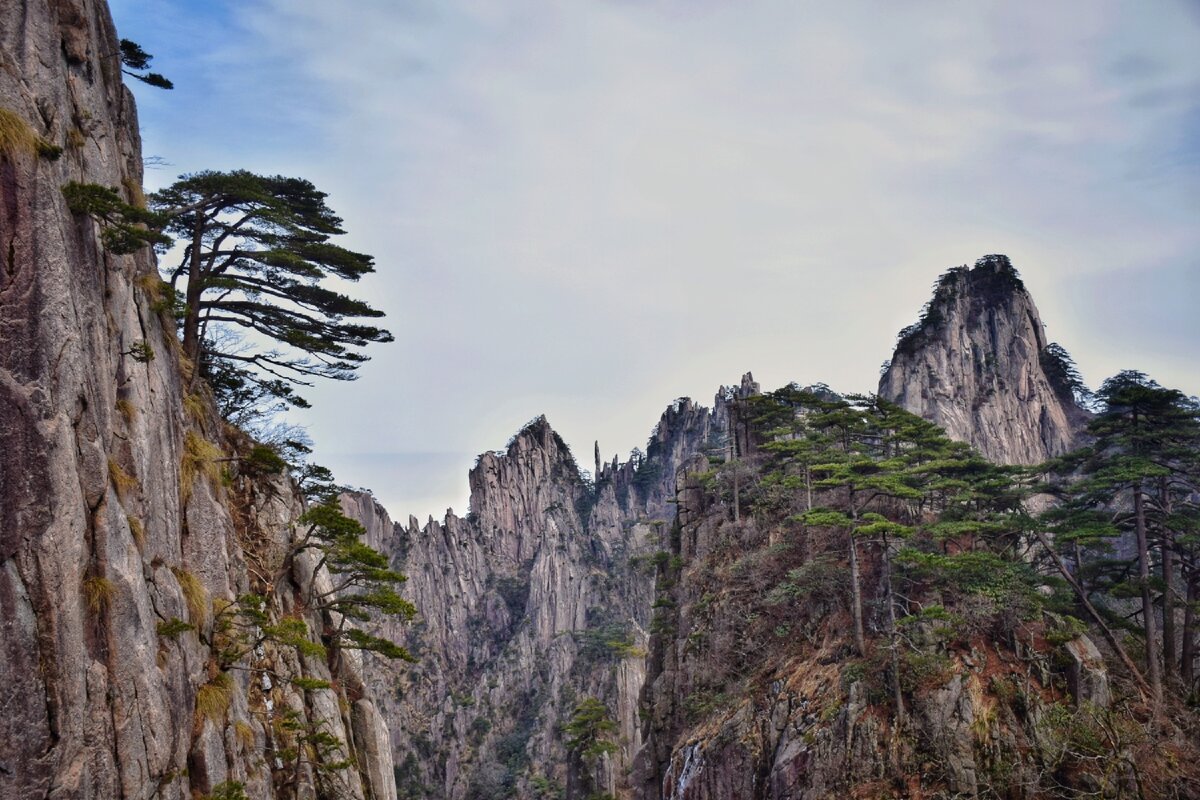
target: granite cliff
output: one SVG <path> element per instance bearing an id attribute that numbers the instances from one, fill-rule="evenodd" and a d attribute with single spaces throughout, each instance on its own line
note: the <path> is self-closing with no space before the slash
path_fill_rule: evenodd
<path id="1" fill-rule="evenodd" d="M 152 253 L 118 257 L 103 249 L 93 222 L 68 210 L 62 190 L 71 181 L 114 187 L 128 203 L 141 203 L 142 161 L 134 101 L 122 82 L 117 39 L 106 5 L 99 0 L 30 0 L 0 6 L 0 447 L 0 796 L 7 798 L 196 798 L 240 782 L 251 797 L 311 797 L 335 784 L 355 799 L 394 797 L 387 735 L 372 703 L 363 698 L 352 659 L 331 666 L 313 652 L 266 641 L 234 669 L 221 653 L 223 625 L 236 598 L 250 592 L 269 592 L 280 601 L 264 607 L 264 624 L 292 617 L 317 632 L 326 620 L 296 605 L 313 573 L 303 557 L 280 573 L 304 501 L 291 481 L 254 468 L 246 458 L 252 443 L 220 420 L 178 353 L 173 322 L 165 315 Z M 297 755 L 297 737 L 318 729 L 333 737 L 307 755 Z"/>
<path id="2" fill-rule="evenodd" d="M 626 795 L 632 759 L 642 744 L 638 701 L 643 684 L 657 560 L 674 511 L 675 473 L 701 451 L 723 452 L 729 399 L 755 388 L 748 375 L 741 389 L 723 389 L 713 412 L 683 398 L 667 409 L 653 433 L 643 458 L 598 463 L 595 482 L 587 481 L 562 440 L 540 416 L 518 432 L 503 451 L 483 453 L 470 473 L 470 513 L 463 519 L 449 512 L 442 521 L 396 523 L 366 494 L 347 494 L 341 499 L 347 514 L 363 522 L 371 544 L 392 555 L 392 565 L 408 574 L 405 594 L 419 608 L 420 618 L 410 630 L 383 630 L 405 640 L 421 663 L 400 669 L 378 662 L 367 668 L 368 686 L 391 726 L 400 797 L 479 798 L 511 796 L 584 796 L 595 791 Z M 617 748 L 592 766 L 571 757 L 561 728 L 584 697 L 600 699 L 617 727 Z"/>
<path id="3" fill-rule="evenodd" d="M 972 267 L 956 267 L 943 274 L 919 322 L 901 332 L 894 354 L 880 380 L 877 394 L 941 426 L 951 437 L 970 443 L 993 462 L 1009 464 L 1035 464 L 1072 449 L 1088 416 L 1077 404 L 1070 389 L 1046 361 L 1050 356 L 1040 316 L 1033 301 L 1007 257 L 994 254 L 981 259 Z"/>
<path id="4" fill-rule="evenodd" d="M 560 439 L 540 417 L 516 435 L 504 451 L 484 454 L 470 474 L 470 514 L 396 525 L 368 495 L 343 495 L 343 504 L 410 579 L 406 592 L 422 613 L 407 642 L 423 661 L 408 672 L 368 665 L 367 685 L 391 725 L 400 796 L 413 798 L 564 797 L 799 799 L 834 796 L 1035 797 L 1083 791 L 1117 795 L 1134 781 L 1131 757 L 1154 763 L 1161 790 L 1175 792 L 1186 783 L 1161 765 L 1186 751 L 1177 738 L 1153 754 L 1131 731 L 1128 684 L 1115 692 L 1106 655 L 1080 629 L 1034 601 L 999 605 L 989 596 L 913 583 L 903 666 L 887 666 L 880 638 L 889 625 L 880 596 L 898 545 L 862 552 L 870 654 L 856 653 L 847 633 L 846 566 L 827 529 L 797 523 L 805 494 L 770 455 L 781 434 L 763 429 L 765 397 L 748 374 L 738 387 L 722 388 L 710 410 L 680 399 L 663 414 L 642 455 L 607 462 L 596 447 L 594 485 L 586 482 Z M 945 274 L 920 323 L 904 332 L 879 394 L 937 423 L 999 463 L 1036 463 L 1072 447 L 1087 416 L 1051 363 L 1035 306 L 1006 258 L 995 256 Z M 563 727 L 580 697 L 597 697 L 618 725 L 615 751 L 587 765 L 568 749 Z M 1114 724 L 1131 737 L 1103 775 L 1075 750 L 1082 729 Z M 817 487 L 808 503 L 838 503 L 842 495 Z M 884 504 L 874 509 L 900 518 L 913 511 Z M 826 388 L 786 391 L 836 400 Z M 1030 574 L 1029 597 L 1050 590 Z M 943 619 L 938 603 L 959 604 Z"/>

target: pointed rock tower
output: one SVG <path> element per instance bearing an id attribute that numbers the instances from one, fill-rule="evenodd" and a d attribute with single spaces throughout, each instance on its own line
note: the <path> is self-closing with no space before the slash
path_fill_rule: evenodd
<path id="1" fill-rule="evenodd" d="M 973 268 L 955 267 L 943 274 L 919 321 L 900 332 L 893 358 L 881 377 L 878 395 L 942 426 L 951 437 L 970 443 L 989 459 L 1005 464 L 1035 464 L 1072 448 L 1088 416 L 1075 402 L 1070 385 L 1055 377 L 1061 373 L 1053 368 L 1037 308 L 1007 256 L 990 255 L 978 260 Z"/>

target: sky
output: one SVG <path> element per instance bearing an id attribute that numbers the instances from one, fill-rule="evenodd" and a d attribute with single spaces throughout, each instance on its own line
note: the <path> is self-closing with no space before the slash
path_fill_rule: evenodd
<path id="1" fill-rule="evenodd" d="M 699 0 L 237 0 L 109 0 L 119 35 L 139 42 L 177 87 L 169 93 L 135 83 L 146 156 L 165 163 L 146 170 L 150 190 L 202 169 L 240 169 L 308 178 L 326 193 L 349 233 L 337 243 L 375 256 L 378 270 L 352 290 L 385 313 L 396 342 L 372 347 L 358 380 L 309 389 L 313 409 L 296 417 L 316 443 L 315 458 L 348 484 L 370 488 L 395 519 L 467 511 L 467 471 L 479 452 L 501 448 L 525 422 L 543 413 L 587 466 L 597 439 L 606 458 L 641 447 L 665 406 L 684 394 L 708 405 L 717 388 L 751 371 L 764 388 L 821 381 L 843 391 L 872 391 L 899 329 L 915 320 L 940 272 L 990 253 L 1009 254 L 1039 306 L 1048 338 L 1067 348 L 1092 386 L 1122 369 L 1137 368 L 1169 386 L 1200 394 L 1200 6 L 1189 2 L 901 3 Z"/>

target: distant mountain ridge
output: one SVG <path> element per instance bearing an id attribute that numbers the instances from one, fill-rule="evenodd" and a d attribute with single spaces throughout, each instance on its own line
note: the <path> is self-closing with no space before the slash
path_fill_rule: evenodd
<path id="1" fill-rule="evenodd" d="M 597 697 L 609 708 L 621 732 L 619 749 L 596 765 L 591 784 L 620 797 L 647 797 L 645 785 L 630 783 L 630 768 L 648 736 L 660 750 L 665 742 L 637 719 L 649 712 L 638 696 L 663 667 L 645 663 L 654 628 L 652 602 L 665 573 L 651 563 L 678 552 L 676 502 L 686 477 L 749 454 L 755 449 L 738 404 L 761 393 L 749 372 L 735 385 L 719 389 L 711 411 L 684 397 L 669 406 L 653 430 L 645 452 L 627 461 L 602 459 L 596 445 L 594 487 L 586 484 L 574 458 L 543 416 L 535 419 L 513 437 L 504 451 L 485 451 L 470 473 L 470 514 L 439 521 L 396 523 L 368 495 L 344 495 L 343 507 L 366 525 L 370 544 L 392 554 L 394 566 L 409 575 L 407 594 L 421 611 L 422 621 L 414 630 L 387 630 L 423 655 L 420 666 L 370 675 L 367 681 L 391 726 L 401 797 L 471 798 L 532 795 L 539 785 L 576 793 L 585 777 L 564 746 L 561 731 L 576 695 Z M 1043 367 L 1044 335 L 1035 305 L 1006 256 L 986 256 L 972 268 L 957 267 L 944 274 L 919 323 L 902 332 L 895 355 L 880 384 L 880 395 L 941 425 L 1001 463 L 1034 463 L 1068 449 L 1087 415 Z M 680 754 L 659 752 L 660 763 L 676 763 Z M 672 672 L 672 684 L 689 680 Z"/>

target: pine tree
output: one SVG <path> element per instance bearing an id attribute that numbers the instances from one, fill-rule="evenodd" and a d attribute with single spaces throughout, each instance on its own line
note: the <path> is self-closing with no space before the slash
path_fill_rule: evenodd
<path id="1" fill-rule="evenodd" d="M 344 233 L 340 220 L 325 203 L 326 195 L 304 179 L 260 175 L 245 171 L 207 172 L 190 175 L 150 197 L 152 210 L 164 221 L 164 231 L 183 246 L 178 262 L 164 270 L 169 286 L 183 297 L 180 325 L 184 354 L 199 366 L 200 374 L 214 382 L 218 395 L 257 392 L 302 406 L 292 387 L 315 377 L 350 380 L 366 357 L 357 350 L 367 344 L 393 340 L 388 331 L 353 320 L 381 317 L 383 313 L 328 286 L 329 278 L 354 281 L 374 271 L 373 258 L 330 243 L 330 237 Z M 257 335 L 248 346 L 221 340 L 214 335 L 219 328 Z M 267 347 L 254 347 L 253 342 L 264 338 L 274 344 Z"/>
<path id="2" fill-rule="evenodd" d="M 1140 372 L 1125 371 L 1104 382 L 1097 394 L 1103 409 L 1087 428 L 1093 440 L 1090 445 L 1053 466 L 1064 484 L 1058 489 L 1065 499 L 1065 509 L 1047 517 L 1072 545 L 1092 545 L 1099 539 L 1132 534 L 1137 556 L 1127 570 L 1132 579 L 1097 587 L 1118 592 L 1125 584 L 1139 599 L 1147 678 L 1156 703 L 1162 700 L 1164 676 L 1173 674 L 1178 663 L 1190 677 L 1194 650 L 1194 615 L 1185 614 L 1183 637 L 1185 654 L 1181 660 L 1176 654 L 1176 610 L 1179 604 L 1177 572 L 1181 569 L 1188 596 L 1194 593 L 1196 563 L 1192 546 L 1194 535 L 1197 449 L 1200 444 L 1200 414 L 1195 403 L 1178 391 L 1164 388 Z M 1076 554 L 1076 568 L 1083 575 L 1083 557 Z M 1155 580 L 1151 575 L 1156 564 L 1160 572 Z"/>
<path id="3" fill-rule="evenodd" d="M 128 39 L 121 39 L 119 43 L 119 54 L 122 65 L 122 72 L 146 84 L 163 89 L 170 90 L 174 88 L 173 83 L 163 75 L 148 70 L 153 57 L 138 44 Z"/>
<path id="4" fill-rule="evenodd" d="M 212 388 L 225 414 L 259 416 L 277 404 L 308 407 L 294 387 L 311 385 L 311 377 L 353 380 L 360 365 L 369 359 L 358 350 L 371 343 L 393 341 L 389 331 L 357 321 L 382 317 L 384 313 L 329 287 L 331 280 L 355 281 L 374 271 L 373 257 L 332 244 L 329 238 L 343 233 L 342 222 L 326 204 L 326 195 L 305 179 L 260 175 L 244 171 L 205 172 L 184 176 L 170 187 L 151 196 L 148 210 L 124 201 L 115 188 L 71 182 L 62 189 L 70 210 L 98 221 L 104 246 L 113 253 L 128 254 L 151 244 L 163 250 L 175 243 L 181 245 L 178 262 L 164 269 L 170 296 L 163 301 L 177 316 L 185 356 Z"/>

